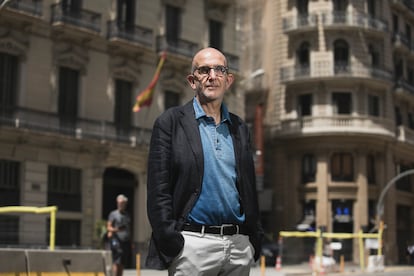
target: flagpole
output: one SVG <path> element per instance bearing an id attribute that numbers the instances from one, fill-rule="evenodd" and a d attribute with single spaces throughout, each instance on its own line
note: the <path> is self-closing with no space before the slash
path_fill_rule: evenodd
<path id="1" fill-rule="evenodd" d="M 1 10 L 5 7 L 8 2 L 10 2 L 10 0 L 4 0 L 0 5 L 0 10 Z"/>

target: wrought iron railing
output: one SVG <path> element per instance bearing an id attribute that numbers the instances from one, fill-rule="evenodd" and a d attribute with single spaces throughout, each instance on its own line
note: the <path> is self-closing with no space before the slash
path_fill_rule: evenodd
<path id="1" fill-rule="evenodd" d="M 62 135 L 70 136 L 76 139 L 91 139 L 98 140 L 102 142 L 111 141 L 130 144 L 131 146 L 135 146 L 139 144 L 148 144 L 150 139 L 151 130 L 132 126 L 129 128 L 121 130 L 117 125 L 112 122 L 88 119 L 80 118 L 74 119 L 72 127 L 67 127 L 72 124 L 65 124 L 62 119 L 58 114 L 18 107 L 20 108 L 7 109 L 1 108 L 0 111 L 0 127 L 4 126 L 22 129 L 26 129 L 38 132 L 45 132 L 54 133 Z"/>
<path id="2" fill-rule="evenodd" d="M 70 24 L 78 27 L 87 29 L 99 33 L 101 30 L 101 14 L 94 12 L 86 10 L 80 9 L 82 10 L 72 10 L 63 6 L 62 3 L 58 3 L 51 6 L 51 13 L 52 11 L 51 20 L 52 24 L 58 23 L 60 22 Z"/>
<path id="3" fill-rule="evenodd" d="M 157 37 L 157 51 L 161 51 L 166 50 L 170 53 L 181 55 L 190 58 L 195 54 L 199 47 L 197 43 L 196 43 L 181 39 L 179 39 L 175 41 L 168 41 L 166 36 L 162 35 Z"/>
<path id="4" fill-rule="evenodd" d="M 13 9 L 36 16 L 41 16 L 42 14 L 42 0 L 14 0 L 8 2 L 7 7 Z"/>
<path id="5" fill-rule="evenodd" d="M 108 30 L 108 39 L 118 38 L 145 45 L 146 46 L 152 46 L 154 42 L 154 37 L 152 29 L 139 26 L 128 26 L 123 22 L 118 22 L 116 20 L 107 22 Z"/>

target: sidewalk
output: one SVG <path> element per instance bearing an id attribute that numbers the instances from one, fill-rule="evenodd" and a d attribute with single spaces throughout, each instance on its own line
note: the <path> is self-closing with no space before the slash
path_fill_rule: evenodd
<path id="1" fill-rule="evenodd" d="M 273 267 L 266 267 L 263 274 L 262 273 L 260 266 L 253 267 L 251 270 L 250 276 L 289 276 L 312 275 L 312 270 L 308 263 L 293 265 L 288 265 L 284 266 L 279 270 L 277 270 Z M 142 269 L 138 275 L 137 271 L 132 269 L 124 270 L 124 276 L 166 276 L 168 275 L 167 271 L 160 271 L 156 270 Z M 345 263 L 343 272 L 336 271 L 334 272 L 327 272 L 324 274 L 342 276 L 347 275 L 351 275 L 358 272 L 361 272 L 361 266 L 351 263 Z M 414 266 L 386 266 L 384 271 L 391 271 L 412 270 L 414 276 Z M 372 275 L 378 275 L 375 273 L 369 273 Z"/>
<path id="2" fill-rule="evenodd" d="M 312 275 L 312 270 L 308 263 L 303 263 L 305 264 L 291 265 L 284 266 L 279 270 L 269 266 L 265 268 L 264 272 L 263 274 L 260 266 L 256 266 L 251 269 L 250 276 L 271 276 L 304 275 Z M 124 276 L 166 276 L 168 271 L 160 271 L 156 270 L 142 269 L 138 275 L 136 270 L 129 269 L 124 271 Z M 352 264 L 353 265 L 349 264 L 344 266 L 344 273 L 341 273 L 341 275 L 349 275 L 356 271 L 360 271 L 360 267 Z M 329 272 L 329 274 L 333 275 L 339 273 Z"/>

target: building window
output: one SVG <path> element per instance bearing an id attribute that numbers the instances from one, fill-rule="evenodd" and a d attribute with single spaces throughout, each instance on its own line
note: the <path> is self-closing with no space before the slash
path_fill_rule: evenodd
<path id="1" fill-rule="evenodd" d="M 402 124 L 402 115 L 399 107 L 395 107 L 395 122 L 397 126 L 403 125 Z"/>
<path id="2" fill-rule="evenodd" d="M 166 5 L 166 35 L 167 43 L 177 47 L 181 31 L 181 9 L 177 7 L 169 5 Z"/>
<path id="3" fill-rule="evenodd" d="M 407 116 L 408 116 L 408 125 L 410 129 L 414 129 L 414 120 L 413 113 L 409 112 Z"/>
<path id="4" fill-rule="evenodd" d="M 381 67 L 380 66 L 380 54 L 378 50 L 371 44 L 369 46 L 369 52 L 371 60 L 371 66 L 375 68 Z"/>
<path id="5" fill-rule="evenodd" d="M 310 46 L 309 42 L 302 42 L 300 46 L 297 51 L 297 58 L 298 64 L 302 67 L 309 67 L 310 61 Z"/>
<path id="6" fill-rule="evenodd" d="M 411 48 L 411 26 L 408 24 L 406 24 L 406 37 L 408 45 L 410 45 L 409 47 Z"/>
<path id="7" fill-rule="evenodd" d="M 354 171 L 353 166 L 353 158 L 351 154 L 349 153 L 336 153 L 332 155 L 331 161 L 331 165 L 332 181 L 353 181 L 354 177 L 353 172 Z"/>
<path id="8" fill-rule="evenodd" d="M 62 0 L 62 7 L 65 14 L 67 14 L 76 15 L 80 13 L 82 9 L 82 0 Z"/>
<path id="9" fill-rule="evenodd" d="M 316 176 L 316 160 L 314 155 L 312 154 L 305 154 L 302 158 L 302 183 L 305 184 L 311 182 L 315 182 Z"/>
<path id="10" fill-rule="evenodd" d="M 407 175 L 397 180 L 396 185 L 396 189 L 402 191 L 410 192 L 412 191 L 411 178 L 412 177 L 411 175 Z M 400 174 L 411 169 L 410 166 L 402 164 L 400 164 L 399 167 L 399 174 Z"/>
<path id="11" fill-rule="evenodd" d="M 345 12 L 347 10 L 348 2 L 347 0 L 333 0 L 333 8 L 335 12 Z"/>
<path id="12" fill-rule="evenodd" d="M 223 44 L 223 23 L 215 20 L 209 20 L 209 32 L 210 46 L 220 50 L 222 50 Z"/>
<path id="13" fill-rule="evenodd" d="M 80 71 L 65 67 L 60 67 L 59 72 L 59 84 L 58 107 L 58 111 L 60 123 L 61 130 L 65 132 L 73 133 L 75 128 L 78 110 L 79 79 L 79 72 Z"/>
<path id="14" fill-rule="evenodd" d="M 19 244 L 19 216 L 13 215 L 6 215 L 0 214 L 0 244 L 5 245 L 14 245 Z"/>
<path id="15" fill-rule="evenodd" d="M 333 45 L 334 47 L 334 55 L 335 73 L 348 72 L 349 70 L 349 47 L 348 43 L 344 40 L 340 39 L 335 41 Z"/>
<path id="16" fill-rule="evenodd" d="M 117 26 L 122 30 L 132 31 L 134 29 L 135 21 L 135 0 L 117 0 Z"/>
<path id="17" fill-rule="evenodd" d="M 375 156 L 371 154 L 367 156 L 367 178 L 368 184 L 373 185 L 375 185 L 376 181 L 376 175 L 375 160 Z"/>
<path id="18" fill-rule="evenodd" d="M 177 106 L 180 105 L 180 98 L 178 93 L 171 91 L 166 90 L 164 94 L 164 108 L 165 110 L 171 107 Z"/>
<path id="19" fill-rule="evenodd" d="M 368 0 L 367 3 L 367 8 L 368 14 L 369 14 L 371 18 L 375 18 L 376 16 L 376 1 L 378 0 Z"/>
<path id="20" fill-rule="evenodd" d="M 132 99 L 132 82 L 117 79 L 115 82 L 115 97 L 114 116 L 114 120 L 117 133 L 118 136 L 128 136 L 130 132 L 131 126 L 131 121 Z"/>
<path id="21" fill-rule="evenodd" d="M 82 208 L 81 203 L 81 170 L 73 168 L 66 167 L 52 166 L 48 166 L 48 205 L 54 205 L 58 206 L 58 209 L 62 211 L 71 211 L 80 212 Z"/>
<path id="22" fill-rule="evenodd" d="M 371 117 L 372 116 L 378 117 L 379 115 L 379 97 L 374 95 L 368 95 L 368 113 Z"/>
<path id="23" fill-rule="evenodd" d="M 298 97 L 298 107 L 299 115 L 300 117 L 307 116 L 311 116 L 312 114 L 312 94 L 304 94 L 299 96 Z"/>
<path id="24" fill-rule="evenodd" d="M 392 26 L 394 34 L 400 33 L 399 32 L 399 19 L 397 15 L 395 14 L 392 15 L 392 20 L 393 24 Z"/>
<path id="25" fill-rule="evenodd" d="M 81 226 L 81 222 L 79 220 L 63 219 L 56 219 L 56 230 L 55 245 L 62 247 L 70 247 L 72 248 L 80 246 Z M 47 229 L 50 229 L 50 218 L 47 221 Z M 48 232 L 47 238 L 46 242 L 49 243 L 50 233 Z"/>
<path id="26" fill-rule="evenodd" d="M 307 15 L 308 13 L 308 4 L 309 0 L 297 0 L 297 4 L 298 14 L 301 15 Z"/>
<path id="27" fill-rule="evenodd" d="M 20 163 L 15 161 L 7 160 L 0 160 L 0 206 L 16 206 L 20 205 Z"/>
<path id="28" fill-rule="evenodd" d="M 4 53 L 0 53 L 0 117 L 4 117 L 9 118 L 13 114 L 17 104 L 17 97 L 18 71 L 18 57 L 16 56 Z"/>
<path id="29" fill-rule="evenodd" d="M 403 59 L 400 57 L 395 57 L 394 60 L 394 76 L 396 81 L 398 81 L 403 78 L 403 67 L 404 69 Z"/>
<path id="30" fill-rule="evenodd" d="M 338 115 L 345 114 L 351 114 L 352 108 L 352 101 L 351 94 L 346 92 L 334 92 L 332 95 L 332 103 L 334 110 L 334 114 L 340 114 Z"/>

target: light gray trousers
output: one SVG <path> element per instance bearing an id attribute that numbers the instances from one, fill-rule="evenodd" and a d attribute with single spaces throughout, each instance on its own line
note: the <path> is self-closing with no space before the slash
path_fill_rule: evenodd
<path id="1" fill-rule="evenodd" d="M 250 268 L 253 263 L 254 249 L 249 240 L 248 236 L 239 234 L 234 235 L 204 234 L 195 232 L 183 231 L 182 233 L 184 237 L 185 244 L 183 249 L 179 256 L 173 261 L 168 270 L 170 276 L 222 276 L 226 275 L 231 276 L 248 276 L 250 272 Z"/>

